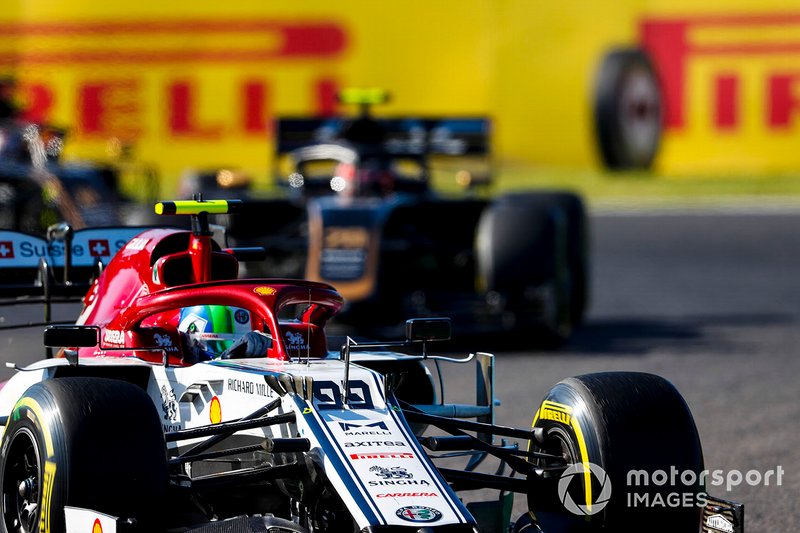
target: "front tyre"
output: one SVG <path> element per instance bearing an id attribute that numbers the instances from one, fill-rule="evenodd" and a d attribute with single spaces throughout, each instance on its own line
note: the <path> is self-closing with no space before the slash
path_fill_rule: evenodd
<path id="1" fill-rule="evenodd" d="M 558 480 L 558 503 L 546 511 L 536 512 L 542 495 L 528 494 L 529 507 L 536 515 L 544 531 L 626 531 L 640 527 L 649 532 L 698 531 L 706 493 L 702 482 L 703 460 L 699 437 L 691 414 L 685 402 L 673 385 L 661 377 L 645 373 L 609 372 L 564 379 L 549 391 L 536 413 L 532 427 L 542 429 L 544 440 L 543 444 L 531 443 L 532 449 L 561 457 L 567 468 Z"/>
<path id="2" fill-rule="evenodd" d="M 134 518 L 139 526 L 149 531 L 163 502 L 167 484 L 166 450 L 158 413 L 146 393 L 134 385 L 116 380 L 93 378 L 63 378 L 44 381 L 29 388 L 14 407 L 0 447 L 0 489 L 2 493 L 2 518 L 0 530 L 6 533 L 62 533 L 65 529 L 64 505 L 81 507 L 124 518 Z"/>

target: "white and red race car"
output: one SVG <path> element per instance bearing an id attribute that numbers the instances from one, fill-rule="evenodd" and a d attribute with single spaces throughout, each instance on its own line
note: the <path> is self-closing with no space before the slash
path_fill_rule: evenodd
<path id="1" fill-rule="evenodd" d="M 494 356 L 482 352 L 454 358 L 430 354 L 429 343 L 451 336 L 448 319 L 414 319 L 406 324 L 406 341 L 380 344 L 347 340 L 331 352 L 324 325 L 344 303 L 335 289 L 322 283 L 280 279 L 237 279 L 238 261 L 256 252 L 223 248 L 210 237 L 207 215 L 235 211 L 236 202 L 199 201 L 157 203 L 157 213 L 191 215 L 193 229 L 95 229 L 73 232 L 65 225 L 53 229 L 49 240 L 10 231 L 0 231 L 0 244 L 14 255 L 2 268 L 5 289 L 49 304 L 85 291 L 82 310 L 75 324 L 48 326 L 44 345 L 59 348 L 55 355 L 20 369 L 0 390 L 0 482 L 1 532 L 177 532 L 352 531 L 370 532 L 579 531 L 743 531 L 743 506 L 708 497 L 702 480 L 703 458 L 697 431 L 687 405 L 671 383 L 655 375 L 617 372 L 579 376 L 556 383 L 533 413 L 533 427 L 517 429 L 494 424 Z M 202 358 L 186 341 L 185 320 L 182 310 L 215 305 L 231 310 L 242 334 L 217 357 Z M 477 365 L 475 404 L 447 404 L 429 366 L 471 362 Z M 673 469 L 694 474 L 691 485 L 679 478 L 635 488 L 652 503 L 680 492 L 684 505 L 630 506 L 626 479 L 630 472 L 654 480 Z M 88 253 L 90 241 L 124 242 L 114 256 Z M 528 513 L 511 517 L 514 493 L 526 497 Z M 497 497 L 465 503 L 464 493 L 496 491 Z M 35 262 L 26 251 L 41 250 Z"/>

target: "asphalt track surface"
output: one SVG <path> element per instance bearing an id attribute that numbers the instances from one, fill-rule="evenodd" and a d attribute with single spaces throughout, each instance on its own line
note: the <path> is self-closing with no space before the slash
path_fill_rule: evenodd
<path id="1" fill-rule="evenodd" d="M 683 394 L 694 415 L 703 444 L 706 468 L 726 473 L 783 469 L 782 486 L 759 484 L 709 488 L 714 495 L 746 503 L 746 531 L 794 532 L 800 529 L 800 367 L 800 212 L 754 214 L 681 212 L 666 214 L 605 214 L 592 217 L 592 302 L 586 323 L 560 352 L 497 352 L 496 392 L 502 403 L 497 412 L 497 423 L 526 428 L 539 401 L 551 385 L 568 376 L 598 371 L 625 370 L 656 373 L 672 381 Z M 0 361 L 30 362 L 41 355 L 38 332 L 0 332 Z M 446 376 L 446 392 L 452 401 L 471 401 L 473 369 L 455 368 Z M 39 309 L 15 310 L 14 319 L 33 320 L 39 318 Z M 473 350 L 494 351 L 489 341 L 477 341 Z M 524 509 L 524 498 L 517 497 L 516 510 Z M 8 308 L 0 308 L 0 315 L 9 316 Z M 3 367 L 0 376 L 7 377 L 11 372 Z"/>

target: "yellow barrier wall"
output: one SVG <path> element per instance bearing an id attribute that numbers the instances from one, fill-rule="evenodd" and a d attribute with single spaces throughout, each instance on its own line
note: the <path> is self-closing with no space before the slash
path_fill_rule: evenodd
<path id="1" fill-rule="evenodd" d="M 458 114 L 491 115 L 495 121 L 495 152 L 499 161 L 580 167 L 599 165 L 592 123 L 592 86 L 602 55 L 613 46 L 645 46 L 653 53 L 667 94 L 666 133 L 656 167 L 667 173 L 786 171 L 800 166 L 797 138 L 800 109 L 800 8 L 790 1 L 672 0 L 563 1 L 495 0 L 380 1 L 364 0 L 281 2 L 242 0 L 235 2 L 178 1 L 98 2 L 91 0 L 6 0 L 0 18 L 0 70 L 18 77 L 21 96 L 32 117 L 71 127 L 68 155 L 75 158 L 107 158 L 114 139 L 134 144 L 135 158 L 156 164 L 163 175 L 174 177 L 187 168 L 234 166 L 265 179 L 271 164 L 270 119 L 277 115 L 334 111 L 334 89 L 345 86 L 377 86 L 389 89 L 395 98 L 380 113 Z"/>

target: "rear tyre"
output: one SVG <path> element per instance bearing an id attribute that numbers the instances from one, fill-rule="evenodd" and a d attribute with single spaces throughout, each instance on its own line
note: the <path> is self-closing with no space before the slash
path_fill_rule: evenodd
<path id="1" fill-rule="evenodd" d="M 702 448 L 692 416 L 685 402 L 673 385 L 661 377 L 644 373 L 610 372 L 568 378 L 555 385 L 548 393 L 536 413 L 532 427 L 543 430 L 544 444 L 530 443 L 531 449 L 562 457 L 568 468 L 558 480 L 558 501 L 549 509 L 542 511 L 542 495 L 528 494 L 528 505 L 545 531 L 628 531 L 632 525 L 656 532 L 699 531 L 702 507 L 705 502 L 704 484 L 700 477 L 703 467 Z"/>
<path id="2" fill-rule="evenodd" d="M 536 344 L 543 347 L 556 347 L 567 339 L 573 327 L 572 297 L 573 275 L 571 256 L 581 255 L 572 252 L 571 233 L 579 234 L 580 222 L 571 219 L 581 201 L 569 193 L 527 193 L 501 196 L 486 209 L 478 224 L 476 235 L 477 271 L 480 289 L 485 292 L 490 310 L 494 299 L 502 305 L 501 311 L 511 315 L 513 331 L 520 336 L 531 336 L 531 324 L 542 326 Z"/>
<path id="3" fill-rule="evenodd" d="M 569 301 L 569 317 L 570 323 L 573 328 L 583 323 L 590 299 L 589 282 L 590 261 L 589 256 L 589 223 L 585 205 L 581 197 L 574 193 L 563 191 L 546 191 L 527 194 L 515 194 L 512 201 L 521 201 L 536 205 L 553 206 L 561 210 L 565 225 L 566 252 L 565 265 L 568 285 L 566 289 Z"/>
<path id="4" fill-rule="evenodd" d="M 90 509 L 123 518 L 134 518 L 143 531 L 154 531 L 167 486 L 166 448 L 158 414 L 153 403 L 144 391 L 134 385 L 116 380 L 93 378 L 63 378 L 44 381 L 29 388 L 15 406 L 0 447 L 0 488 L 4 502 L 0 530 L 7 533 L 60 532 L 65 530 L 64 505 Z"/>

